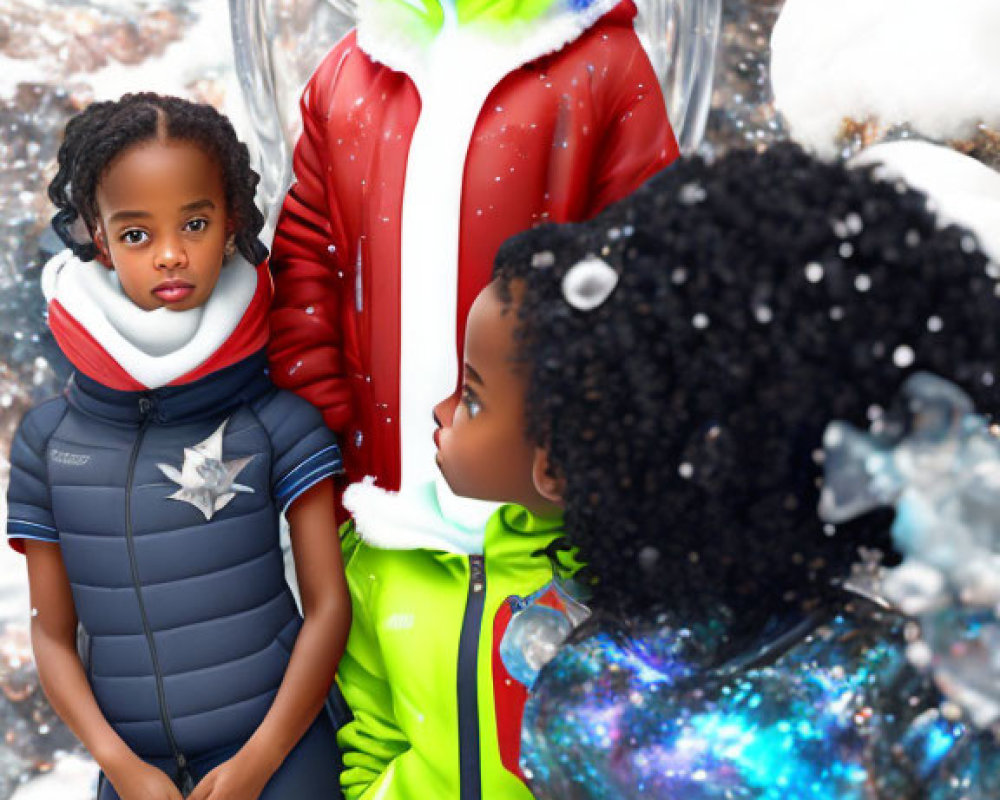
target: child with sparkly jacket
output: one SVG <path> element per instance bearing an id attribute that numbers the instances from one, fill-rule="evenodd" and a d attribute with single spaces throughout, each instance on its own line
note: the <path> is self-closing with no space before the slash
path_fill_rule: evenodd
<path id="1" fill-rule="evenodd" d="M 73 249 L 52 259 L 43 273 L 50 328 L 75 370 L 62 395 L 34 407 L 23 420 L 12 445 L 7 530 L 10 543 L 27 556 L 33 648 L 43 688 L 57 712 L 102 767 L 99 800 L 313 798 L 337 797 L 337 754 L 333 727 L 323 707 L 349 627 L 349 605 L 335 530 L 332 476 L 341 469 L 337 443 L 312 406 L 270 384 L 264 351 L 271 286 L 265 251 L 256 238 L 263 221 L 253 202 L 257 177 L 229 122 L 210 107 L 147 93 L 93 105 L 69 122 L 49 194 L 60 210 L 53 224 Z M 277 527 L 282 511 L 288 515 L 303 612 L 301 616 L 285 577 Z M 85 645 L 77 651 L 78 622 Z"/>
<path id="2" fill-rule="evenodd" d="M 463 402 L 439 431 L 439 465 L 461 495 L 531 504 L 536 496 L 565 509 L 565 535 L 586 565 L 576 576 L 592 614 L 534 680 L 569 628 L 569 619 L 540 604 L 520 604 L 498 642 L 495 662 L 533 687 L 524 715 L 521 767 L 535 797 L 547 800 L 666 798 L 992 798 L 1000 796 L 996 646 L 1000 639 L 997 475 L 1000 444 L 982 411 L 999 407 L 1000 273 L 967 229 L 942 223 L 921 194 L 874 171 L 818 162 L 790 144 L 764 153 L 732 153 L 713 163 L 681 161 L 591 223 L 538 228 L 508 243 L 498 256 L 497 277 L 474 304 L 468 325 Z"/>

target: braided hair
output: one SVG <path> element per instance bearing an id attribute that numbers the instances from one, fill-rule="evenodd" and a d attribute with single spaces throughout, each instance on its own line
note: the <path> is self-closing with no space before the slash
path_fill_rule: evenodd
<path id="1" fill-rule="evenodd" d="M 96 102 L 68 122 L 58 154 L 58 171 L 48 187 L 49 198 L 59 210 L 51 223 L 60 237 L 82 260 L 92 260 L 98 253 L 93 241 L 79 242 L 73 232 L 74 223 L 82 219 L 92 237 L 98 216 L 96 194 L 99 182 L 113 160 L 130 147 L 159 137 L 196 143 L 221 165 L 228 213 L 236 221 L 235 244 L 245 258 L 255 265 L 267 255 L 258 237 L 265 220 L 253 200 L 259 176 L 251 167 L 248 149 L 238 138 L 229 120 L 209 105 L 151 93 L 124 94 L 118 101 Z"/>
<path id="2" fill-rule="evenodd" d="M 838 526 L 824 526 L 817 515 L 823 428 L 838 418 L 863 428 L 891 402 L 904 379 L 915 370 L 930 371 L 958 383 L 985 412 L 999 404 L 1000 269 L 979 250 L 972 234 L 956 226 L 940 227 L 924 196 L 899 183 L 876 180 L 871 171 L 817 161 L 794 145 L 783 143 L 762 154 L 735 151 L 711 164 L 697 158 L 676 163 L 627 199 L 589 223 L 539 227 L 507 242 L 498 255 L 495 274 L 501 298 L 521 297 L 515 343 L 529 373 L 527 434 L 548 450 L 554 473 L 565 478 L 566 533 L 582 552 L 596 610 L 641 614 L 668 609 L 692 614 L 718 602 L 750 618 L 827 602 L 862 546 L 882 549 L 892 564 L 891 511 L 879 511 Z M 573 306 L 564 297 L 563 280 L 573 266 L 592 255 L 614 268 L 619 282 L 604 302 L 588 312 Z M 524 291 L 511 293 L 511 283 L 522 282 Z"/>

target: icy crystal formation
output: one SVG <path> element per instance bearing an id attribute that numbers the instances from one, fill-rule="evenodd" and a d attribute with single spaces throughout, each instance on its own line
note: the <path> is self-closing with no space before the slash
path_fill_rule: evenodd
<path id="1" fill-rule="evenodd" d="M 510 675 L 528 688 L 533 685 L 541 669 L 551 661 L 573 629 L 585 621 L 590 615 L 590 610 L 576 598 L 581 595 L 580 588 L 573 584 L 556 579 L 551 583 L 527 598 L 511 598 L 513 615 L 501 641 L 499 654 Z M 546 596 L 554 597 L 558 601 L 550 605 L 540 602 Z"/>
<path id="2" fill-rule="evenodd" d="M 833 523 L 849 520 L 880 506 L 896 506 L 893 541 L 905 558 L 900 566 L 887 572 L 883 587 L 886 597 L 904 612 L 920 620 L 921 639 L 910 646 L 910 656 L 916 665 L 930 668 L 939 687 L 953 701 L 965 709 L 976 724 L 985 727 L 1000 722 L 1000 448 L 997 430 L 975 413 L 970 399 L 957 386 L 930 374 L 917 373 L 905 382 L 897 413 L 876 422 L 877 429 L 867 434 L 839 421 L 829 425 L 824 438 L 826 476 L 820 503 L 820 516 Z"/>

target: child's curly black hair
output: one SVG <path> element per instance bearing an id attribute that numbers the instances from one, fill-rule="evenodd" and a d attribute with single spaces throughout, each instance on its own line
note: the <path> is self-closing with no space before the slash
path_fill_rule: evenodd
<path id="1" fill-rule="evenodd" d="M 876 180 L 871 171 L 820 162 L 793 145 L 779 145 L 762 154 L 735 151 L 712 165 L 698 159 L 679 162 L 591 223 L 536 228 L 506 243 L 496 261 L 500 297 L 511 298 L 511 281 L 524 282 L 517 334 L 520 357 L 529 365 L 528 434 L 548 449 L 555 473 L 565 477 L 566 532 L 588 562 L 595 608 L 632 613 L 670 608 L 691 612 L 720 601 L 740 612 L 774 613 L 782 605 L 820 603 L 865 544 L 891 553 L 890 512 L 878 512 L 833 529 L 817 517 L 822 431 L 831 420 L 846 420 L 864 428 L 892 400 L 905 377 L 916 370 L 931 371 L 961 384 L 984 412 L 999 407 L 1000 268 L 980 252 L 973 235 L 955 226 L 940 228 L 924 196 L 899 183 Z M 582 312 L 565 301 L 560 285 L 569 268 L 589 255 L 600 257 L 620 275 L 617 287 L 602 306 Z"/>
<path id="2" fill-rule="evenodd" d="M 197 143 L 221 165 L 229 213 L 236 222 L 235 244 L 244 257 L 256 265 L 267 253 L 257 237 L 264 224 L 264 217 L 253 201 L 259 175 L 251 168 L 248 148 L 240 142 L 229 120 L 209 105 L 151 93 L 135 93 L 122 96 L 119 100 L 94 103 L 68 122 L 58 154 L 58 171 L 48 187 L 49 198 L 59 210 L 53 219 L 53 226 L 60 237 L 81 259 L 92 260 L 98 252 L 92 241 L 78 242 L 72 234 L 73 224 L 81 217 L 92 237 L 98 215 L 96 192 L 102 175 L 116 157 L 130 147 L 160 137 Z"/>

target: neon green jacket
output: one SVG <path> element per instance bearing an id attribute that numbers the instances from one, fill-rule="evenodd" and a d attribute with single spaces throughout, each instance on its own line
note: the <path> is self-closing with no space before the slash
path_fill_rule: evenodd
<path id="1" fill-rule="evenodd" d="M 562 519 L 540 519 L 518 506 L 507 505 L 495 512 L 481 531 L 464 538 L 477 547 L 417 535 L 400 550 L 374 546 L 363 517 L 354 512 L 364 539 L 351 522 L 345 525 L 343 539 L 345 565 L 353 606 L 353 620 L 347 648 L 339 667 L 338 684 L 355 718 L 338 733 L 344 764 L 342 783 L 347 800 L 531 800 L 532 795 L 518 775 L 521 719 L 527 689 L 510 676 L 498 654 L 500 639 L 520 600 L 551 583 L 556 571 L 567 576 L 576 566 L 565 552 L 554 563 L 544 550 L 562 534 Z M 437 506 L 430 489 L 427 502 Z"/>

